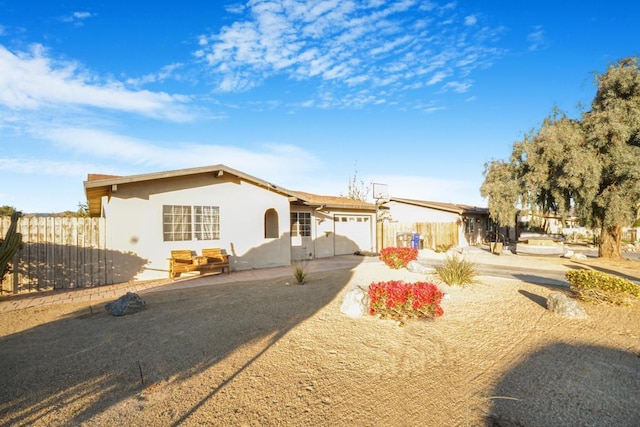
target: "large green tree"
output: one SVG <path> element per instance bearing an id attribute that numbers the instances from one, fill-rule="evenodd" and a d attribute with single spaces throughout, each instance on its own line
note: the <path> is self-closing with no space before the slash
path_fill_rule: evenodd
<path id="1" fill-rule="evenodd" d="M 621 258 L 622 227 L 633 223 L 640 200 L 640 71 L 637 58 L 626 58 L 610 66 L 604 74 L 597 76 L 597 91 L 590 110 L 579 120 L 573 120 L 556 111 L 546 118 L 539 130 L 532 132 L 521 141 L 515 143 L 509 163 L 495 161 L 485 168 L 485 180 L 480 193 L 489 199 L 489 208 L 493 218 L 509 213 L 515 198 L 506 188 L 503 168 L 517 190 L 516 204 L 525 205 L 530 202 L 546 213 L 567 215 L 571 212 L 579 215 L 583 221 L 600 230 L 599 257 Z M 492 187 L 500 190 L 492 193 Z"/>
<path id="2" fill-rule="evenodd" d="M 584 115 L 583 120 L 587 145 L 595 151 L 599 168 L 587 183 L 596 187 L 595 197 L 591 201 L 590 208 L 594 224 L 602 229 L 599 247 L 600 257 L 621 258 L 621 245 L 622 227 L 630 224 L 634 221 L 637 207 L 640 202 L 640 70 L 637 57 L 624 59 L 613 65 L 598 80 L 598 89 L 590 111 Z"/>
<path id="3" fill-rule="evenodd" d="M 484 174 L 486 178 L 480 189 L 482 197 L 488 198 L 488 207 L 492 218 L 499 226 L 512 227 L 515 225 L 515 220 L 517 212 L 516 205 L 520 197 L 519 185 L 515 171 L 514 165 L 500 160 L 493 160 L 485 165 Z"/>

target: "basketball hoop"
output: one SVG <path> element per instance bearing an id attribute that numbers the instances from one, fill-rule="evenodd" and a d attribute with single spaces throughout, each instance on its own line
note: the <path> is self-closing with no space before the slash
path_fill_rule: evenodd
<path id="1" fill-rule="evenodd" d="M 372 183 L 373 191 L 373 197 L 376 201 L 378 203 L 383 203 L 389 201 L 388 185 L 386 184 L 376 183 Z"/>

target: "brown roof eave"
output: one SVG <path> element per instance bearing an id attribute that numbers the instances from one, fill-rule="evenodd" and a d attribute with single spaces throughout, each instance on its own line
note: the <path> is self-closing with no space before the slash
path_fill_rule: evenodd
<path id="1" fill-rule="evenodd" d="M 341 209 L 356 210 L 363 211 L 376 212 L 376 207 L 371 207 L 359 205 L 339 204 L 325 204 L 321 205 L 313 204 L 309 204 L 305 203 L 305 205 L 312 206 L 316 206 L 321 208 L 332 209 Z"/>
<path id="2" fill-rule="evenodd" d="M 439 202 L 417 200 L 391 197 L 389 200 L 395 202 L 408 204 L 416 206 L 422 207 L 454 213 L 461 215 L 467 214 L 468 215 L 474 214 L 483 215 L 488 215 L 489 213 L 488 208 L 476 207 L 475 206 L 463 205 Z"/>

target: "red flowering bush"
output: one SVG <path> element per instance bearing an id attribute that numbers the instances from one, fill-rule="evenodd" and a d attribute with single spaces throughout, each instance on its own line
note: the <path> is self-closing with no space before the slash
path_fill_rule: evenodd
<path id="1" fill-rule="evenodd" d="M 389 281 L 385 282 L 372 283 L 369 288 L 370 307 L 369 312 L 372 315 L 376 315 L 382 318 L 390 318 L 396 320 L 403 324 L 406 319 L 413 318 L 433 318 L 442 316 L 444 312 L 440 305 L 443 294 L 434 284 L 424 282 L 410 283 L 406 283 L 402 281 Z"/>
<path id="2" fill-rule="evenodd" d="M 389 247 L 381 249 L 380 258 L 385 264 L 394 269 L 406 268 L 409 262 L 417 260 L 418 255 L 418 251 L 416 248 L 406 247 Z"/>

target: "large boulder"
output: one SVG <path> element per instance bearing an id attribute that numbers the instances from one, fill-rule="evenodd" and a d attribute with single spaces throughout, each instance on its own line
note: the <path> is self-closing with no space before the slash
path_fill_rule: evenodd
<path id="1" fill-rule="evenodd" d="M 553 292 L 547 296 L 547 308 L 551 311 L 561 316 L 575 318 L 586 318 L 587 315 L 583 308 L 578 304 L 576 300 L 570 298 L 565 294 L 561 292 Z"/>
<path id="2" fill-rule="evenodd" d="M 577 260 L 580 260 L 585 259 L 588 257 L 584 254 L 579 252 L 575 252 L 571 250 L 569 250 L 562 255 L 562 256 L 566 258 Z"/>
<path id="3" fill-rule="evenodd" d="M 424 274 L 428 274 L 433 270 L 415 261 L 410 261 L 407 265 L 407 270 L 414 273 Z"/>
<path id="4" fill-rule="evenodd" d="M 105 305 L 105 309 L 114 316 L 120 316 L 128 314 L 132 314 L 139 311 L 143 310 L 146 306 L 146 302 L 138 295 L 134 293 L 129 292 L 122 296 L 115 301 L 109 303 Z"/>
<path id="5" fill-rule="evenodd" d="M 340 309 L 343 314 L 354 317 L 359 317 L 368 313 L 369 305 L 369 301 L 368 292 L 359 286 L 348 291 L 345 295 Z"/>

